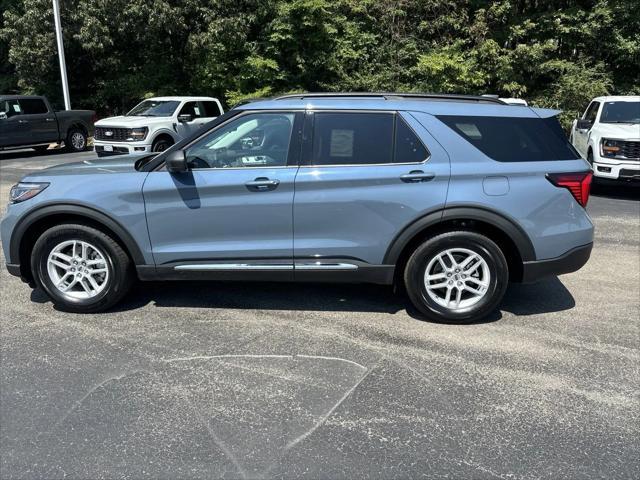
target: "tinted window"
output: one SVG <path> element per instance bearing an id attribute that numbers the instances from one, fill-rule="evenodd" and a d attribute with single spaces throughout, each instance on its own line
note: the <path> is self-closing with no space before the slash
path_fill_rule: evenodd
<path id="1" fill-rule="evenodd" d="M 580 157 L 569 143 L 556 117 L 543 119 L 537 118 L 491 117 L 454 116 L 437 116 L 442 121 L 462 137 L 492 159 L 506 162 L 576 159 Z"/>
<path id="2" fill-rule="evenodd" d="M 212 101 L 204 101 L 200 103 L 203 105 L 204 111 L 204 116 L 207 117 L 217 117 L 221 115 L 222 113 L 217 103 Z"/>
<path id="3" fill-rule="evenodd" d="M 17 115 L 21 115 L 22 111 L 18 100 L 8 100 L 0 102 L 0 112 L 4 112 L 8 118 Z"/>
<path id="4" fill-rule="evenodd" d="M 426 148 L 407 124 L 397 115 L 396 124 L 395 146 L 394 159 L 394 163 L 419 163 L 425 161 L 429 154 Z"/>
<path id="5" fill-rule="evenodd" d="M 42 114 L 48 112 L 46 105 L 43 100 L 39 99 L 20 99 L 19 101 L 23 114 L 29 115 L 32 114 Z"/>
<path id="6" fill-rule="evenodd" d="M 381 113 L 315 113 L 313 136 L 313 152 L 312 165 L 336 165 L 381 164 L 392 162 L 393 131 L 394 115 Z"/>
<path id="7" fill-rule="evenodd" d="M 183 115 L 188 114 L 195 118 L 201 117 L 201 109 L 195 101 L 190 102 L 186 102 L 181 109 L 178 115 Z"/>
<path id="8" fill-rule="evenodd" d="M 586 120 L 588 120 L 595 123 L 595 121 L 597 114 L 599 106 L 599 102 L 592 102 L 585 113 L 584 118 Z"/>
<path id="9" fill-rule="evenodd" d="M 604 103 L 600 121 L 602 123 L 623 123 L 636 124 L 640 123 L 640 102 L 608 102 Z"/>
<path id="10" fill-rule="evenodd" d="M 291 113 L 261 113 L 244 115 L 213 131 L 199 140 L 186 150 L 187 160 L 192 168 L 225 168 L 286 166 L 295 114 Z"/>

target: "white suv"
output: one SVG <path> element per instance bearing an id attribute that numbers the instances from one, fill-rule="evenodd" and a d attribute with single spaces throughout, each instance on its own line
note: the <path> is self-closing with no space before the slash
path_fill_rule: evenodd
<path id="1" fill-rule="evenodd" d="M 573 145 L 583 157 L 587 159 L 592 166 L 594 178 L 624 181 L 640 180 L 640 96 L 606 96 L 593 99 L 581 117 L 573 122 L 570 138 Z"/>
<path id="2" fill-rule="evenodd" d="M 194 132 L 204 124 L 223 114 L 222 106 L 218 99 L 207 97 L 195 97 L 177 96 L 175 97 L 159 97 L 147 99 L 137 105 L 125 115 L 103 119 L 95 123 L 95 138 L 94 145 L 98 156 L 144 152 L 160 152 L 168 148 L 182 138 Z"/>

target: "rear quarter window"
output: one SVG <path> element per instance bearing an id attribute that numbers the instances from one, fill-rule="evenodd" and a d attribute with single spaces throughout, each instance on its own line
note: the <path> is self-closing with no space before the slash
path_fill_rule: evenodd
<path id="1" fill-rule="evenodd" d="M 475 116 L 461 116 L 441 115 L 436 117 L 463 138 L 486 155 L 494 160 L 504 162 L 517 162 L 563 160 L 572 160 L 580 158 L 578 154 L 569 142 L 556 117 L 546 118 L 485 117 Z"/>

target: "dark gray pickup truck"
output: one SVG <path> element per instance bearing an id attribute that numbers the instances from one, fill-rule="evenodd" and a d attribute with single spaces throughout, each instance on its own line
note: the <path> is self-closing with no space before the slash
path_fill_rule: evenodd
<path id="1" fill-rule="evenodd" d="M 93 136 L 94 130 L 95 112 L 88 110 L 71 110 L 55 112 L 45 97 L 40 96 L 0 95 L 0 150 L 31 147 L 37 150 L 45 150 L 49 144 L 64 142 L 66 148 L 70 151 L 81 151 L 86 149 L 88 137 Z"/>

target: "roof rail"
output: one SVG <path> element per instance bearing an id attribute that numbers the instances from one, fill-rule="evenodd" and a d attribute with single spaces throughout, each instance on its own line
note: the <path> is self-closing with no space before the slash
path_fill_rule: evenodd
<path id="1" fill-rule="evenodd" d="M 320 92 L 316 93 L 311 93 L 289 94 L 278 97 L 274 100 L 295 99 L 320 98 L 380 98 L 386 100 L 411 99 L 421 100 L 448 101 L 477 102 L 480 103 L 492 103 L 504 105 L 504 102 L 498 98 L 486 96 L 482 96 L 455 94 L 440 94 L 418 93 L 370 92 Z"/>

